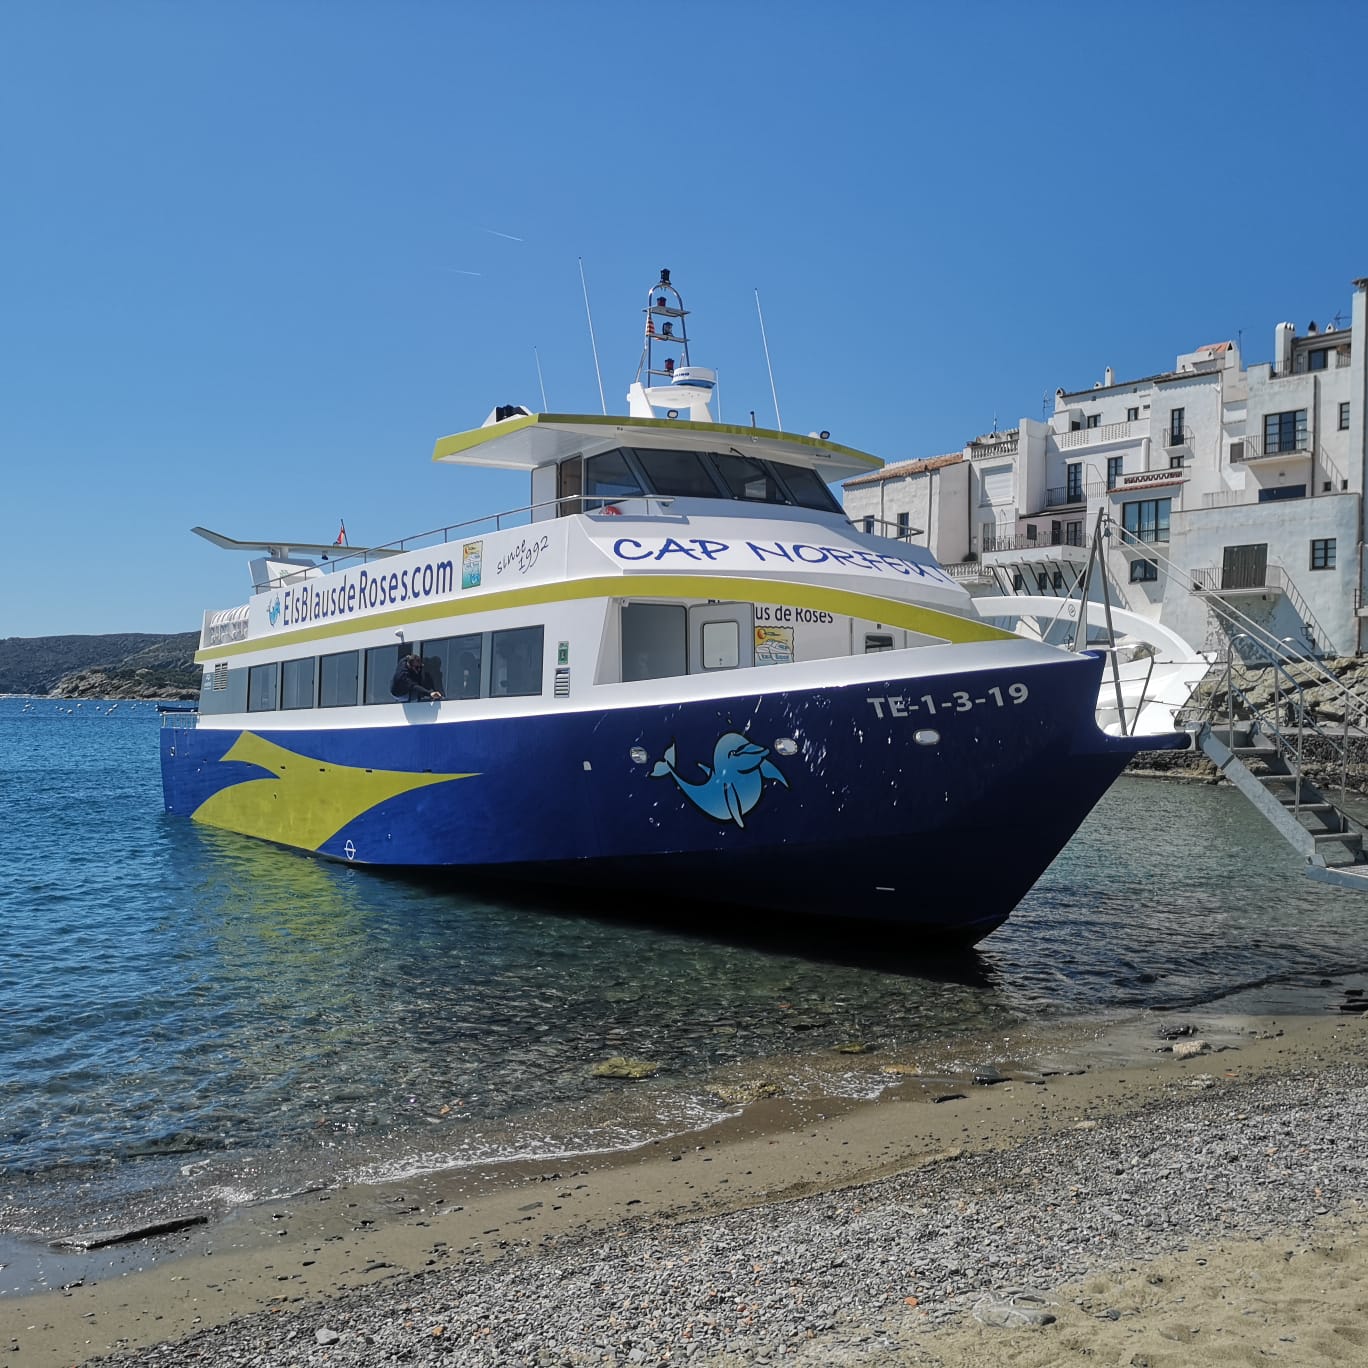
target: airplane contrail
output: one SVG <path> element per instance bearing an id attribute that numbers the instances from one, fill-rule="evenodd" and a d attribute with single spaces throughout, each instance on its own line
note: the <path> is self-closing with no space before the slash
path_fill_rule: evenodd
<path id="1" fill-rule="evenodd" d="M 520 243 L 525 242 L 524 238 L 509 234 L 496 230 L 485 228 L 483 231 L 502 238 Z"/>
<path id="2" fill-rule="evenodd" d="M 459 268 L 453 268 L 444 266 L 440 266 L 436 269 L 449 273 L 462 274 L 460 275 L 475 277 L 483 277 L 483 273 Z"/>

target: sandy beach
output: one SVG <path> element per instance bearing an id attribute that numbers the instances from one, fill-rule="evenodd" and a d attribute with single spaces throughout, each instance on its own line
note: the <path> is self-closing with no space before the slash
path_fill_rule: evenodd
<path id="1" fill-rule="evenodd" d="M 1368 1025 L 1327 991 L 1318 1014 L 1275 1019 L 1154 1015 L 1028 1042 L 992 1070 L 925 1076 L 914 1059 L 867 1059 L 892 1085 L 877 1102 L 804 1104 L 765 1098 L 713 1129 L 625 1154 L 422 1176 L 392 1185 L 305 1193 L 286 1203 L 256 1205 L 217 1223 L 99 1253 L 40 1256 L 51 1291 L 0 1298 L 0 1364 L 73 1365 L 110 1355 L 121 1362 L 285 1365 L 407 1362 L 461 1364 L 1051 1364 L 1072 1360 L 1133 1365 L 1368 1362 L 1362 1235 L 1368 1191 L 1368 1070 L 1360 1063 Z"/>

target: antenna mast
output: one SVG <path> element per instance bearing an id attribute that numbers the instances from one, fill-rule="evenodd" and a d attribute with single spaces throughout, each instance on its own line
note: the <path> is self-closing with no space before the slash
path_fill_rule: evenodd
<path id="1" fill-rule="evenodd" d="M 579 259 L 579 269 L 584 297 L 592 350 L 601 404 L 601 413 L 606 416 L 607 412 L 592 319 L 582 258 Z"/>
<path id="2" fill-rule="evenodd" d="M 549 407 L 547 401 L 538 348 L 534 345 L 534 356 L 543 406 L 543 412 L 549 412 Z"/>
<path id="3" fill-rule="evenodd" d="M 780 414 L 772 367 L 758 288 L 754 291 L 762 337 L 762 341 L 769 377 L 776 416 L 776 424 L 779 431 L 784 430 Z"/>

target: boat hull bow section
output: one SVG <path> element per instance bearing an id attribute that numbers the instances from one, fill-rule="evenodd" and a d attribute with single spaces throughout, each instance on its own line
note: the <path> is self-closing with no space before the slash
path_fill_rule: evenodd
<path id="1" fill-rule="evenodd" d="M 1095 656 L 1059 656 L 1051 661 L 787 691 L 464 720 L 451 704 L 431 724 L 298 729 L 167 728 L 161 737 L 166 810 L 214 826 L 354 863 L 397 867 L 456 868 L 615 889 L 645 912 L 654 895 L 907 926 L 934 940 L 973 942 L 1001 923 L 1058 852 L 1140 744 L 1102 736 L 1092 719 L 1102 663 Z"/>

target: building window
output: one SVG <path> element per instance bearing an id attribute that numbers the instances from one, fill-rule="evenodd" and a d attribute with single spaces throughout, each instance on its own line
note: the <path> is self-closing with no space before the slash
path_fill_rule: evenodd
<path id="1" fill-rule="evenodd" d="M 1130 583 L 1143 583 L 1156 582 L 1158 578 L 1158 569 L 1156 561 L 1148 560 L 1135 560 L 1130 567 Z"/>
<path id="2" fill-rule="evenodd" d="M 1329 348 L 1321 348 L 1308 352 L 1307 357 L 1307 370 L 1312 371 L 1318 371 L 1328 369 Z"/>
<path id="3" fill-rule="evenodd" d="M 1106 471 L 1108 489 L 1113 489 L 1118 485 L 1122 472 L 1124 459 L 1121 455 L 1107 458 Z"/>
<path id="4" fill-rule="evenodd" d="M 875 520 L 873 516 L 864 516 L 862 523 L 862 529 L 865 534 L 870 535 L 874 533 Z"/>
<path id="5" fill-rule="evenodd" d="M 1338 430 L 1348 430 L 1350 423 L 1350 402 L 1346 401 L 1339 404 L 1338 415 Z"/>
<path id="6" fill-rule="evenodd" d="M 1082 501 L 1083 496 L 1082 479 L 1082 463 L 1069 463 L 1066 467 L 1066 500 L 1071 503 Z"/>
<path id="7" fill-rule="evenodd" d="M 1160 498 L 1123 503 L 1123 539 L 1129 543 L 1167 543 L 1169 539 L 1171 498 Z"/>
<path id="8" fill-rule="evenodd" d="M 1100 414 L 1091 414 L 1086 416 L 1086 428 L 1093 429 L 1100 427 Z"/>
<path id="9" fill-rule="evenodd" d="M 1082 430 L 1082 425 L 1080 421 L 1076 419 L 1072 419 L 1070 425 L 1070 430 L 1074 432 Z"/>
<path id="10" fill-rule="evenodd" d="M 1306 450 L 1308 436 L 1307 411 L 1305 409 L 1264 415 L 1264 455 Z"/>
<path id="11" fill-rule="evenodd" d="M 1083 524 L 1081 520 L 1067 522 L 1065 529 L 1065 544 L 1078 547 L 1083 545 Z"/>
<path id="12" fill-rule="evenodd" d="M 909 539 L 910 531 L 910 514 L 905 511 L 897 513 L 897 537 L 900 541 Z"/>
<path id="13" fill-rule="evenodd" d="M 1180 407 L 1171 410 L 1169 415 L 1168 446 L 1183 444 L 1187 435 L 1185 425 L 1185 409 Z"/>
<path id="14" fill-rule="evenodd" d="M 1291 499 L 1298 499 L 1306 497 L 1308 486 L 1304 483 L 1292 485 L 1282 484 L 1259 489 L 1257 501 L 1261 503 L 1266 503 Z"/>
<path id="15" fill-rule="evenodd" d="M 1134 422 L 1139 420 L 1140 411 L 1138 407 L 1129 407 L 1127 410 L 1127 422 Z"/>
<path id="16" fill-rule="evenodd" d="M 1185 457 L 1180 453 L 1170 454 L 1169 461 L 1169 469 L 1181 469 L 1185 464 Z"/>
<path id="17" fill-rule="evenodd" d="M 1310 568 L 1313 571 L 1334 569 L 1336 562 L 1336 538 L 1327 538 L 1325 539 L 1315 539 L 1311 541 Z"/>

